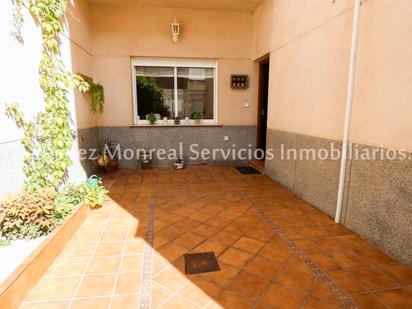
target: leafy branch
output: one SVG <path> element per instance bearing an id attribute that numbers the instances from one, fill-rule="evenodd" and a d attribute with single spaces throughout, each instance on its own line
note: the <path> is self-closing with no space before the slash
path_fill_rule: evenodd
<path id="1" fill-rule="evenodd" d="M 14 8 L 13 20 L 15 28 L 13 34 L 18 41 L 22 42 L 21 31 L 24 20 L 23 18 L 22 9 L 27 9 L 41 30 L 42 38 L 42 51 L 39 69 L 39 83 L 42 90 L 45 107 L 43 111 L 39 111 L 32 120 L 26 120 L 23 113 L 19 108 L 17 103 L 6 105 L 6 114 L 15 121 L 17 126 L 23 130 L 24 136 L 22 143 L 26 152 L 24 159 L 25 189 L 31 192 L 47 187 L 58 188 L 67 176 L 67 169 L 72 163 L 69 154 L 74 139 L 74 135 L 70 127 L 70 116 L 69 103 L 67 96 L 70 90 L 77 88 L 82 92 L 86 92 L 89 88 L 89 84 L 78 75 L 66 70 L 60 54 L 60 42 L 59 35 L 64 31 L 63 22 L 67 7 L 66 0 L 13 0 Z"/>

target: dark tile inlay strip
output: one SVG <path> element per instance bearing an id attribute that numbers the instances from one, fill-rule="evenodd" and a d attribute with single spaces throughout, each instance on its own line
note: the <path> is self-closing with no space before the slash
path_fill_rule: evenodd
<path id="1" fill-rule="evenodd" d="M 305 263 L 311 270 L 316 277 L 329 288 L 329 289 L 341 302 L 342 308 L 358 308 L 348 296 L 332 281 L 324 271 L 319 268 L 317 264 L 312 261 L 307 254 L 298 247 L 286 234 L 282 229 L 273 222 L 266 212 L 253 202 L 253 201 L 247 194 L 241 193 L 245 201 L 251 205 L 269 225 L 274 232 L 284 241 L 291 251 Z"/>
<path id="2" fill-rule="evenodd" d="M 145 239 L 144 256 L 141 276 L 142 276 L 140 291 L 139 308 L 150 308 L 151 296 L 152 263 L 153 250 L 154 230 L 154 224 L 155 210 L 156 200 L 153 195 L 148 202 L 148 209 L 147 224 L 145 234 Z"/>

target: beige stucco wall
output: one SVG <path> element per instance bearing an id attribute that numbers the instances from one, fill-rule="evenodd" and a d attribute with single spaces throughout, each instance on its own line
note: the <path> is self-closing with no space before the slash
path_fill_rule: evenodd
<path id="1" fill-rule="evenodd" d="M 115 6 L 109 5 L 101 5 L 93 6 L 91 19 L 92 31 L 91 49 L 93 56 L 93 77 L 104 85 L 106 97 L 106 112 L 98 117 L 98 126 L 117 126 L 133 124 L 132 103 L 131 56 L 151 57 L 217 59 L 219 67 L 218 102 L 219 102 L 218 123 L 230 125 L 254 125 L 256 121 L 257 90 L 254 86 L 256 69 L 254 64 L 251 60 L 252 46 L 252 15 L 248 13 L 211 10 L 202 10 L 159 8 L 128 6 L 116 4 Z M 247 90 L 231 90 L 229 86 L 230 73 L 241 73 L 250 75 L 253 85 Z M 171 39 L 170 24 L 175 17 L 182 23 L 181 37 L 178 43 L 173 43 Z M 250 108 L 243 107 L 246 102 L 251 104 Z"/>
<path id="2" fill-rule="evenodd" d="M 352 122 L 351 139 L 357 142 L 365 142 L 374 145 L 412 150 L 412 42 L 411 38 L 412 28 L 412 1 L 406 0 L 399 0 L 395 2 L 390 0 L 369 0 L 363 3 L 362 9 L 356 83 Z"/>
<path id="3" fill-rule="evenodd" d="M 351 36 L 352 32 L 353 0 L 339 0 L 335 2 L 319 0 L 304 1 L 266 0 L 254 13 L 254 34 L 253 55 L 254 59 L 270 52 L 271 65 L 268 124 L 269 128 L 308 135 L 338 139 L 342 139 Z M 352 141 L 368 144 L 412 150 L 410 117 L 412 109 L 412 63 L 410 34 L 412 30 L 410 19 L 412 11 L 412 2 L 408 0 L 400 0 L 395 3 L 390 0 L 365 0 L 362 6 L 359 45 L 351 133 L 350 137 Z M 268 29 L 268 20 L 272 20 L 272 29 Z"/>
<path id="4" fill-rule="evenodd" d="M 70 49 L 69 47 L 71 63 L 71 69 L 73 72 L 82 74 L 93 78 L 93 59 L 90 48 L 91 44 L 90 10 L 90 6 L 87 0 L 75 0 L 69 3 L 69 8 L 70 12 L 67 16 L 67 33 L 66 38 L 69 38 Z M 90 112 L 90 96 L 87 94 L 82 94 L 75 90 L 75 113 L 77 128 L 80 129 L 84 129 L 94 127 L 97 125 L 97 115 Z"/>

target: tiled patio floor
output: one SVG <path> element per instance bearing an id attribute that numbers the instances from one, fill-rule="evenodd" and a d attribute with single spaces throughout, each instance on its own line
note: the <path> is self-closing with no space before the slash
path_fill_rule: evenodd
<path id="1" fill-rule="evenodd" d="M 137 170 L 122 170 L 111 178 L 107 176 L 106 183 L 111 185 L 111 200 L 102 208 L 92 212 L 67 246 L 25 301 L 21 308 L 133 308 L 149 306 L 155 308 L 336 308 L 343 306 L 365 308 L 412 308 L 412 271 L 375 248 L 348 230 L 336 224 L 326 215 L 309 205 L 263 175 L 241 175 L 232 167 L 217 167 L 198 166 L 179 171 L 169 169 Z M 221 271 L 194 275 L 185 275 L 183 255 L 189 252 L 202 252 L 213 251 L 217 255 Z"/>

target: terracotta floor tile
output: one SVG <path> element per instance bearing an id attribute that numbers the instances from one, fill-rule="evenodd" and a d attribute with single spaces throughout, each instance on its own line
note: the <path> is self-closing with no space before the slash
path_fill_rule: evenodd
<path id="1" fill-rule="evenodd" d="M 128 241 L 125 245 L 125 255 L 136 254 L 143 254 L 146 241 L 144 239 L 140 238 L 137 239 L 132 241 Z"/>
<path id="2" fill-rule="evenodd" d="M 42 302 L 50 298 L 71 297 L 81 282 L 74 308 L 107 308 L 112 301 L 112 308 L 138 308 L 140 288 L 149 200 L 156 196 L 152 284 L 152 307 L 177 308 L 260 308 L 339 308 L 339 300 L 324 283 L 313 277 L 311 268 L 291 251 L 282 238 L 276 234 L 255 209 L 243 197 L 244 193 L 294 240 L 295 244 L 362 308 L 378 308 L 382 307 L 411 308 L 412 276 L 410 269 L 398 263 L 349 230 L 337 224 L 322 212 L 264 176 L 242 176 L 233 167 L 217 166 L 188 167 L 184 171 L 175 171 L 171 169 L 125 170 L 105 176 L 105 183 L 111 183 L 111 200 L 102 208 L 90 213 L 84 223 L 29 296 L 39 298 L 39 302 L 27 303 L 21 308 L 56 308 L 69 306 L 67 302 Z M 218 257 L 220 271 L 185 276 L 183 253 L 213 251 Z M 87 270 L 88 274 L 81 279 L 90 257 L 97 249 Z M 108 272 L 117 273 L 120 264 L 120 275 L 103 275 Z M 56 278 L 50 276 L 59 276 L 58 282 L 45 282 Z M 101 243 L 97 243 L 105 228 Z M 176 193 L 176 185 L 183 189 Z"/>
<path id="3" fill-rule="evenodd" d="M 328 253 L 328 255 L 332 257 L 336 262 L 339 265 L 343 268 L 348 269 L 349 269 L 367 265 L 367 261 L 358 254 L 355 252 L 351 250 L 344 250 L 342 251 L 333 251 Z"/>
<path id="4" fill-rule="evenodd" d="M 220 295 L 216 301 L 221 307 L 222 308 L 232 308 L 241 309 L 245 308 L 246 309 L 253 308 L 253 302 L 252 302 L 244 297 L 232 291 L 228 290 L 224 290 Z"/>
<path id="5" fill-rule="evenodd" d="M 254 228 L 248 231 L 245 236 L 259 240 L 264 242 L 268 240 L 273 236 L 273 231 L 269 228 L 271 227 L 264 227 L 266 226 L 262 227 Z"/>
<path id="6" fill-rule="evenodd" d="M 88 263 L 89 259 L 88 257 L 79 258 L 75 257 L 76 258 L 70 257 L 66 258 L 62 257 L 55 260 L 55 261 L 50 267 L 44 277 L 61 276 L 65 276 L 82 275 Z"/>
<path id="7" fill-rule="evenodd" d="M 360 294 L 352 295 L 351 297 L 354 302 L 361 308 L 382 309 L 387 308 L 377 297 L 370 293 L 363 293 L 365 294 Z"/>
<path id="8" fill-rule="evenodd" d="M 312 241 L 307 239 L 302 239 L 304 240 L 296 240 L 295 243 L 301 250 L 308 254 L 317 253 L 318 253 L 321 251 L 319 247 Z"/>
<path id="9" fill-rule="evenodd" d="M 171 290 L 175 291 L 177 290 L 185 284 L 189 280 L 181 272 L 173 267 L 170 267 L 165 270 L 162 271 L 154 276 L 153 275 L 153 280 L 157 283 Z"/>
<path id="10" fill-rule="evenodd" d="M 367 287 L 372 290 L 383 289 L 398 287 L 398 285 L 388 277 L 380 270 L 372 266 L 368 266 L 357 269 L 349 270 L 355 278 Z"/>
<path id="11" fill-rule="evenodd" d="M 172 263 L 162 256 L 157 254 L 156 253 L 153 257 L 153 267 L 152 274 L 153 276 L 164 269 L 172 265 Z"/>
<path id="12" fill-rule="evenodd" d="M 153 243 L 153 248 L 155 248 L 157 250 L 164 246 L 165 245 L 171 242 L 171 241 L 164 238 L 160 237 L 157 235 L 155 235 Z"/>
<path id="13" fill-rule="evenodd" d="M 172 295 L 172 292 L 169 291 L 165 288 L 155 283 L 154 282 L 152 286 L 151 297 L 151 304 L 152 308 L 155 308 L 163 302 Z"/>
<path id="14" fill-rule="evenodd" d="M 93 231 L 85 231 L 74 233 L 76 234 L 72 237 L 71 242 L 76 243 L 95 243 L 98 241 L 101 234 L 101 232 L 100 230 L 97 230 Z"/>
<path id="15" fill-rule="evenodd" d="M 95 254 L 95 256 L 110 256 L 121 255 L 123 247 L 123 243 L 119 242 L 107 242 L 103 243 L 100 243 L 97 247 Z"/>
<path id="16" fill-rule="evenodd" d="M 310 297 L 315 299 L 321 302 L 329 304 L 336 306 L 339 306 L 341 302 L 339 298 L 333 294 L 331 290 L 323 283 L 316 279 L 311 289 L 311 292 Z"/>
<path id="17" fill-rule="evenodd" d="M 192 250 L 194 252 L 202 253 L 203 252 L 214 252 L 215 254 L 215 256 L 219 256 L 227 247 L 221 243 L 216 241 L 210 240 L 206 240 Z"/>
<path id="18" fill-rule="evenodd" d="M 246 237 L 243 237 L 241 238 L 233 244 L 233 247 L 239 249 L 246 251 L 252 254 L 256 254 L 264 245 L 264 243 L 255 239 Z"/>
<path id="19" fill-rule="evenodd" d="M 182 230 L 172 225 L 170 225 L 157 232 L 157 236 L 169 240 L 173 240 L 177 238 L 185 232 Z"/>
<path id="20" fill-rule="evenodd" d="M 219 271 L 200 274 L 200 277 L 217 284 L 221 286 L 224 286 L 229 282 L 236 276 L 239 271 L 238 269 L 230 265 L 226 264 L 222 262 L 218 262 L 221 270 Z"/>
<path id="21" fill-rule="evenodd" d="M 77 309 L 102 308 L 109 308 L 110 300 L 109 296 L 106 298 L 97 298 L 81 299 L 75 300 L 71 308 Z"/>
<path id="22" fill-rule="evenodd" d="M 323 253 L 316 253 L 314 254 L 310 254 L 309 256 L 311 260 L 319 266 L 322 270 L 327 272 L 341 269 L 341 268 L 337 263 L 337 262 L 327 255 Z"/>
<path id="23" fill-rule="evenodd" d="M 201 307 L 190 302 L 178 296 L 173 296 L 172 298 L 168 300 L 158 307 L 159 308 L 169 309 L 170 308 L 188 309 L 197 308 L 201 308 Z"/>
<path id="24" fill-rule="evenodd" d="M 234 219 L 231 217 L 229 217 L 225 215 L 221 215 L 219 214 L 209 219 L 206 223 L 219 229 L 223 229 L 223 227 L 229 224 Z"/>
<path id="25" fill-rule="evenodd" d="M 57 299 L 68 298 L 72 297 L 78 284 L 80 280 L 80 277 L 71 277 L 67 278 L 57 278 L 41 279 L 29 294 L 26 299 L 26 301 L 43 300 L 50 300 Z"/>
<path id="26" fill-rule="evenodd" d="M 123 272 L 136 272 L 141 271 L 143 260 L 143 256 L 141 255 L 132 255 L 128 256 L 124 256 L 120 267 L 120 271 Z"/>
<path id="27" fill-rule="evenodd" d="M 335 237 L 331 236 L 329 236 L 324 237 L 316 237 L 312 238 L 312 239 L 322 252 L 327 252 L 347 249 L 347 246 L 342 242 L 336 239 Z"/>
<path id="28" fill-rule="evenodd" d="M 298 293 L 280 286 L 276 284 L 271 284 L 269 288 L 266 291 L 261 299 L 261 301 L 265 304 L 272 306 L 276 308 L 286 308 L 290 309 L 295 308 L 301 308 L 304 299 L 304 295 Z"/>
<path id="29" fill-rule="evenodd" d="M 125 295 L 123 296 L 119 295 L 114 297 L 113 299 L 111 308 L 114 309 L 118 308 L 119 309 L 138 308 L 139 304 L 139 294 L 134 294 L 136 295 Z M 95 309 L 100 309 L 100 307 L 95 307 Z"/>
<path id="30" fill-rule="evenodd" d="M 404 309 L 411 308 L 412 308 L 412 296 L 408 292 L 403 289 L 393 289 L 395 290 L 390 290 L 376 293 L 377 297 L 381 300 L 386 304 L 392 308 L 400 309 L 406 308 Z"/>
<path id="31" fill-rule="evenodd" d="M 83 244 L 69 243 L 64 249 L 61 255 L 59 256 L 64 257 L 86 257 L 90 256 L 93 252 L 96 246 L 96 244 Z"/>
<path id="32" fill-rule="evenodd" d="M 239 236 L 235 234 L 230 233 L 224 230 L 221 230 L 211 237 L 210 239 L 221 243 L 228 246 L 232 245 L 235 241 L 239 239 Z"/>
<path id="33" fill-rule="evenodd" d="M 260 298 L 265 288 L 269 285 L 269 281 L 251 274 L 242 270 L 234 279 L 229 286 L 229 289 L 237 291 L 245 295 L 250 299 L 256 301 Z"/>
<path id="34" fill-rule="evenodd" d="M 257 256 L 256 256 L 245 266 L 244 270 L 250 273 L 260 277 L 263 278 L 270 280 L 274 278 L 274 277 L 277 273 L 282 265 L 282 263 L 276 263 L 264 258 Z"/>
<path id="35" fill-rule="evenodd" d="M 197 235 L 192 233 L 186 233 L 175 240 L 174 243 L 175 243 L 179 245 L 188 249 L 192 249 L 193 248 L 203 241 L 205 238 L 202 236 Z"/>
<path id="36" fill-rule="evenodd" d="M 365 260 L 370 263 L 379 265 L 380 264 L 388 264 L 395 263 L 396 261 L 388 255 L 379 250 L 378 249 L 371 246 L 366 247 L 368 248 L 358 248 L 354 249 L 355 252 L 361 256 Z"/>
<path id="37" fill-rule="evenodd" d="M 305 294 L 311 286 L 314 278 L 311 273 L 302 271 L 294 267 L 293 265 L 288 264 L 279 271 L 275 277 L 275 281 L 280 285 L 286 287 L 299 291 Z"/>
<path id="38" fill-rule="evenodd" d="M 188 249 L 174 243 L 169 243 L 158 250 L 158 253 L 168 260 L 171 263 L 176 260 L 188 251 Z"/>
<path id="39" fill-rule="evenodd" d="M 412 284 L 412 270 L 405 265 L 398 263 L 394 263 L 396 264 L 388 264 L 377 266 L 386 274 L 391 278 L 397 282 L 402 285 L 407 285 Z"/>
<path id="40" fill-rule="evenodd" d="M 409 286 L 404 286 L 403 289 L 407 291 L 407 292 L 411 294 L 412 297 L 412 285 Z"/>
<path id="41" fill-rule="evenodd" d="M 199 212 L 197 213 L 192 214 L 189 218 L 200 222 L 205 222 L 207 221 L 215 215 L 210 213 L 204 212 Z"/>
<path id="42" fill-rule="evenodd" d="M 351 294 L 363 292 L 367 291 L 367 288 L 362 285 L 352 274 L 346 271 L 343 271 L 339 270 L 337 271 L 329 272 L 328 275 L 344 292 Z"/>
<path id="43" fill-rule="evenodd" d="M 76 297 L 83 297 L 102 296 L 111 295 L 115 282 L 115 275 L 96 275 L 92 276 L 88 276 L 84 277 Z"/>
<path id="44" fill-rule="evenodd" d="M 316 298 L 312 297 L 309 296 L 307 299 L 303 308 L 308 309 L 336 309 L 341 308 L 339 305 L 335 305 L 323 302 Z"/>
<path id="45" fill-rule="evenodd" d="M 111 273 L 114 273 L 118 271 L 121 257 L 119 256 L 111 256 L 107 257 L 94 257 L 91 261 L 87 269 L 87 274 Z"/>
<path id="46" fill-rule="evenodd" d="M 19 309 L 66 309 L 69 307 L 70 303 L 69 301 L 52 301 L 50 302 L 40 302 L 28 303 L 24 303 L 21 305 L 20 305 Z"/>
<path id="47" fill-rule="evenodd" d="M 178 294 L 184 297 L 201 306 L 204 306 L 210 302 L 214 298 L 218 295 L 222 288 L 216 284 L 203 279 L 200 277 L 196 277 L 194 276 L 190 278 L 190 281 Z"/>
<path id="48" fill-rule="evenodd" d="M 230 248 L 222 254 L 219 258 L 218 260 L 235 267 L 240 268 L 244 267 L 247 262 L 254 256 L 251 254 L 235 248 Z"/>
<path id="49" fill-rule="evenodd" d="M 242 225 L 237 224 L 235 223 L 231 223 L 223 228 L 223 230 L 232 234 L 237 235 L 240 237 L 243 234 L 247 232 L 248 228 L 246 228 Z"/>
<path id="50" fill-rule="evenodd" d="M 114 230 L 112 231 L 108 230 L 103 233 L 101 240 L 101 242 L 121 241 L 122 241 L 126 240 L 127 232 L 127 230 Z"/>
<path id="51" fill-rule="evenodd" d="M 277 246 L 269 243 L 264 246 L 258 253 L 259 256 L 266 258 L 276 263 L 282 263 L 286 261 L 291 255 L 291 252 L 288 250 L 284 250 L 284 249 Z"/>
<path id="52" fill-rule="evenodd" d="M 119 275 L 115 291 L 116 295 L 117 294 L 136 293 L 139 292 L 141 280 L 141 273 L 139 272 L 135 272 L 133 273 L 129 273 L 119 274 Z"/>

